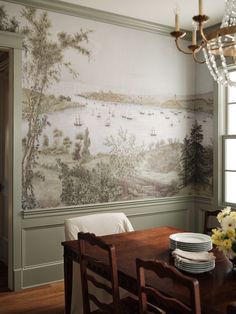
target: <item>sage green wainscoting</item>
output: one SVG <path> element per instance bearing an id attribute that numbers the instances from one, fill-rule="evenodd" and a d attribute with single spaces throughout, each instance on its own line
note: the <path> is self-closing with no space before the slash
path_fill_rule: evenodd
<path id="1" fill-rule="evenodd" d="M 107 212 L 124 212 L 129 218 L 132 224 L 136 230 L 166 225 L 178 227 L 191 231 L 195 230 L 195 217 L 198 213 L 195 213 L 195 197 L 178 197 L 174 198 L 166 198 L 155 200 L 137 201 L 121 203 L 114 203 L 107 205 L 100 204 L 94 205 L 86 205 L 78 209 L 73 208 L 42 210 L 32 210 L 22 212 L 22 231 L 21 235 L 22 245 L 22 269 L 20 270 L 21 276 L 21 288 L 26 288 L 64 279 L 63 278 L 63 250 L 61 244 L 64 239 L 64 219 L 69 218 L 96 213 Z"/>

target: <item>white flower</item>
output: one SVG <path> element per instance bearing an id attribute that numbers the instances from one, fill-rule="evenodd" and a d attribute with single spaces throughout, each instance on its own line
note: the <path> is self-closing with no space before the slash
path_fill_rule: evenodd
<path id="1" fill-rule="evenodd" d="M 231 211 L 231 207 L 228 206 L 222 210 L 222 212 L 224 215 L 228 215 Z"/>
<path id="2" fill-rule="evenodd" d="M 231 206 L 230 208 L 229 206 L 221 210 L 221 211 L 217 216 L 217 220 L 220 222 L 218 223 L 222 223 L 223 218 L 229 215 L 231 211 Z"/>
<path id="3" fill-rule="evenodd" d="M 228 229 L 229 228 L 236 229 L 236 220 L 229 216 L 227 216 L 223 218 L 221 222 L 222 229 L 225 233 Z"/>

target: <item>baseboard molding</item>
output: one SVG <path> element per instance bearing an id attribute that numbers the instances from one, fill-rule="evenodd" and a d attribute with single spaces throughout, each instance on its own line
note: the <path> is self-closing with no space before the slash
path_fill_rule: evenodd
<path id="1" fill-rule="evenodd" d="M 22 289 L 33 287 L 50 283 L 60 281 L 64 279 L 63 270 L 63 261 L 56 261 L 53 263 L 35 265 L 25 268 L 21 270 L 22 278 Z"/>

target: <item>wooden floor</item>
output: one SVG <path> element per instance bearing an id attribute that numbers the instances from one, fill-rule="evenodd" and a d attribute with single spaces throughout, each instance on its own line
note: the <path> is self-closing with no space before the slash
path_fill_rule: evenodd
<path id="1" fill-rule="evenodd" d="M 9 292 L 7 288 L 7 283 L 6 279 L 2 270 L 1 264 L 0 267 L 0 314 L 64 314 L 64 284 L 62 283 L 50 284 L 35 288 L 30 289 L 26 289 L 22 291 L 18 292 Z M 5 287 L 3 284 L 5 281 Z"/>

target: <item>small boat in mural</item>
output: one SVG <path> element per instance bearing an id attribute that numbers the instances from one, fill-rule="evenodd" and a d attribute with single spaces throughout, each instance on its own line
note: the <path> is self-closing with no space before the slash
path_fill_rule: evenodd
<path id="1" fill-rule="evenodd" d="M 83 124 L 81 120 L 79 115 L 77 116 L 76 116 L 74 124 L 74 126 L 82 126 Z"/>
<path id="2" fill-rule="evenodd" d="M 106 126 L 104 127 L 110 127 L 111 123 L 111 122 L 110 118 L 107 118 L 104 125 Z"/>
<path id="3" fill-rule="evenodd" d="M 150 135 L 152 136 L 156 136 L 157 134 L 156 135 L 156 130 L 153 128 L 151 131 Z"/>
<path id="4" fill-rule="evenodd" d="M 126 116 L 127 121 L 128 120 L 132 120 L 133 118 L 132 114 L 130 113 L 129 112 Z"/>

